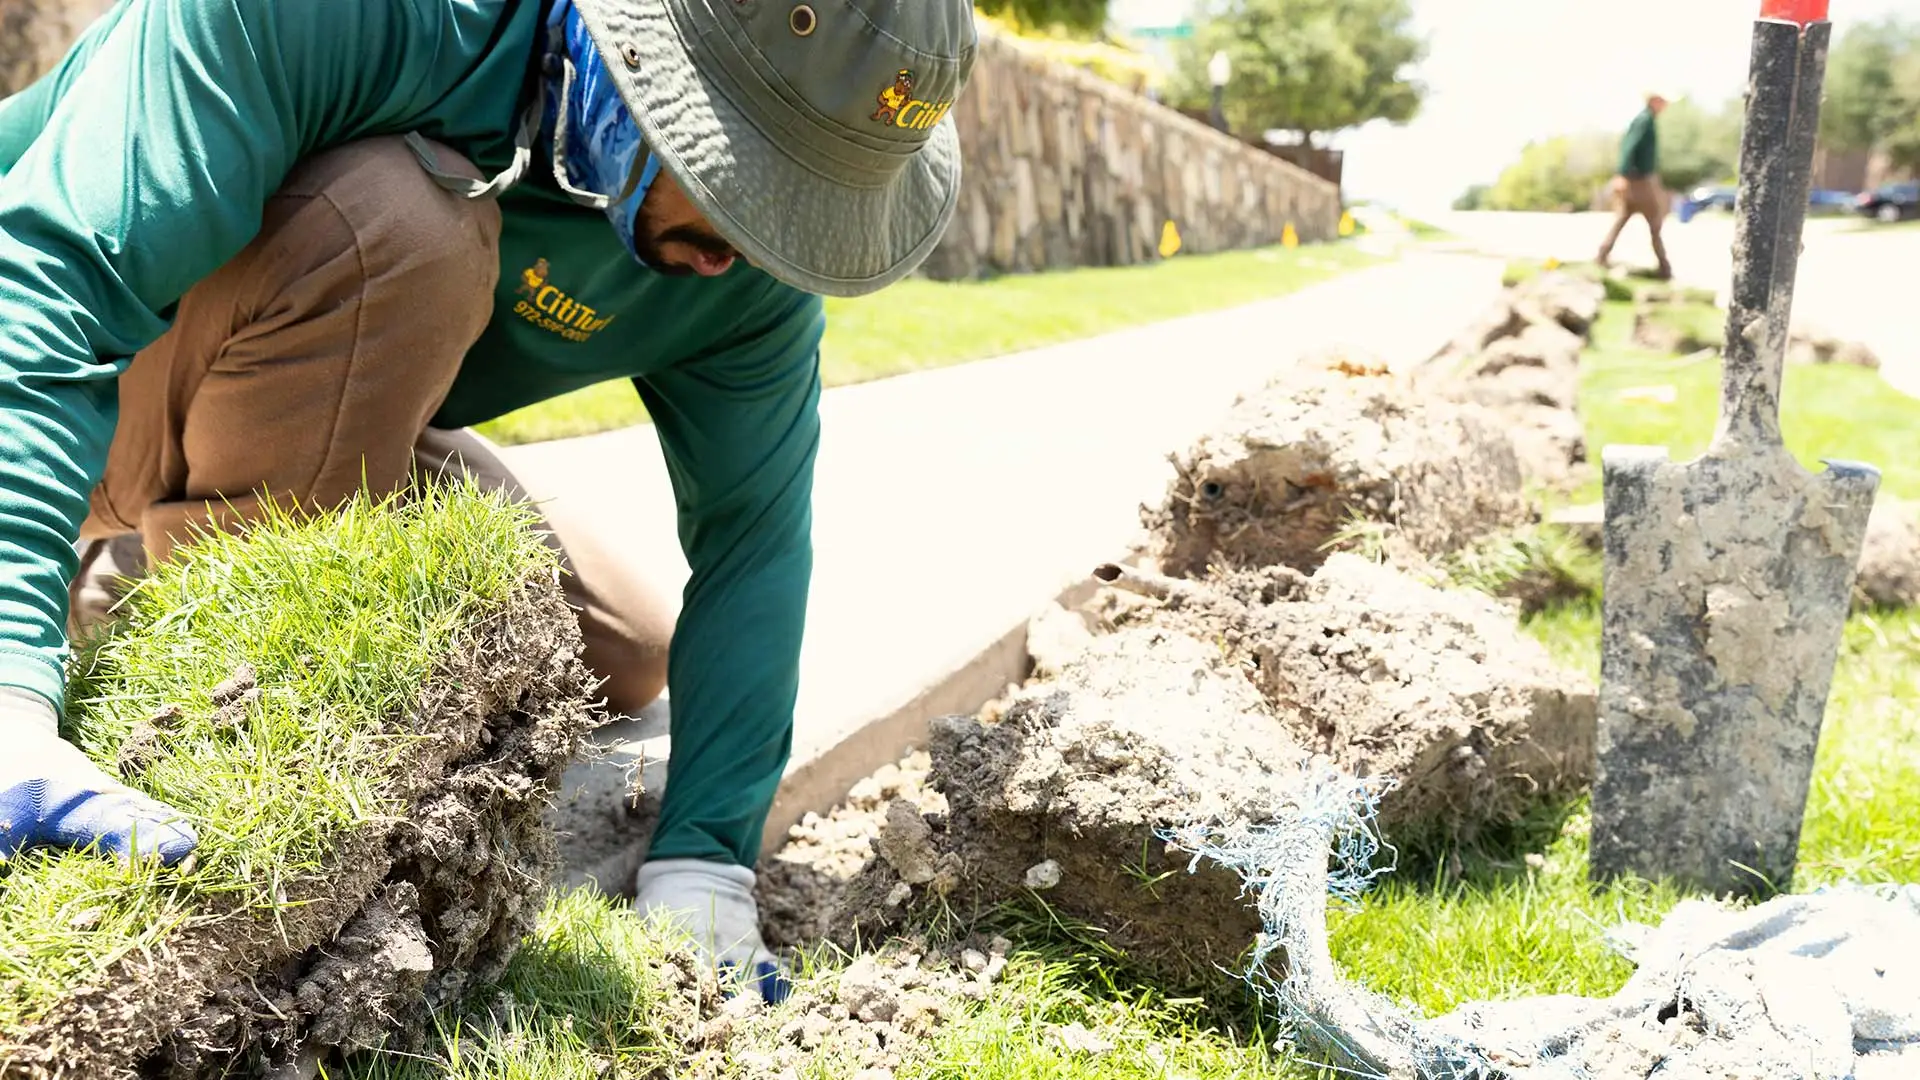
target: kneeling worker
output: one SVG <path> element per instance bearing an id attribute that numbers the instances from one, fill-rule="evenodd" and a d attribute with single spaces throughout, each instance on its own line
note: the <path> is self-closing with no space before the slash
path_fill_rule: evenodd
<path id="1" fill-rule="evenodd" d="M 640 909 L 677 914 L 718 961 L 751 973 L 772 997 L 784 983 L 760 935 L 752 888 L 762 830 L 789 753 L 807 589 L 823 296 L 868 294 L 911 274 L 940 239 L 956 205 L 960 166 L 951 109 L 971 73 L 976 44 L 970 4 L 760 0 L 122 0 L 39 82 L 0 103 L 0 739 L 0 858 L 31 845 L 86 847 L 177 862 L 198 843 L 190 821 L 106 776 L 57 733 L 77 547 L 137 533 L 149 558 L 161 561 L 198 526 L 235 527 L 268 495 L 322 511 L 362 489 L 399 492 L 420 469 L 457 468 L 517 491 L 512 475 L 467 426 L 593 383 L 629 377 L 657 426 L 690 575 L 677 621 L 618 550 L 550 512 L 592 664 L 615 711 L 633 713 L 670 687 L 673 743 L 662 816 L 637 883 Z"/>

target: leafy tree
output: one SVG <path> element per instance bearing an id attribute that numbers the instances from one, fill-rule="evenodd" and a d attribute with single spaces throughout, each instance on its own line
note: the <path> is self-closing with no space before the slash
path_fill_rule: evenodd
<path id="1" fill-rule="evenodd" d="M 1886 127 L 1888 107 L 1893 97 L 1894 68 L 1904 43 L 1900 24 L 1891 18 L 1856 24 L 1831 48 L 1826 77 L 1826 97 L 1822 106 L 1822 139 L 1832 148 L 1849 151 L 1875 149 Z"/>
<path id="2" fill-rule="evenodd" d="M 1908 50 L 1896 66 L 1894 72 L 1894 100 L 1903 104 L 1903 109 L 1892 116 L 1883 137 L 1881 147 L 1895 166 L 1920 173 L 1920 40 Z"/>
<path id="3" fill-rule="evenodd" d="M 1530 143 L 1482 197 L 1481 208 L 1530 211 L 1586 209 L 1612 176 L 1618 164 L 1619 135 L 1600 133 L 1563 135 Z M 1669 188 L 1683 191 L 1704 183 L 1732 179 L 1737 171 L 1744 103 L 1737 97 L 1711 110 L 1688 101 L 1672 102 L 1658 120 L 1661 179 Z"/>
<path id="4" fill-rule="evenodd" d="M 1059 29 L 1091 37 L 1103 28 L 1107 18 L 1107 0 L 975 0 L 975 8 L 986 15 L 1009 20 L 1022 27 L 1036 29 Z"/>
<path id="5" fill-rule="evenodd" d="M 1452 209 L 1458 211 L 1474 211 L 1486 209 L 1491 191 L 1491 184 L 1475 184 L 1470 186 L 1452 202 Z"/>
<path id="6" fill-rule="evenodd" d="M 1309 145 L 1319 136 L 1382 118 L 1399 124 L 1415 118 L 1426 93 L 1408 70 L 1426 56 L 1426 42 L 1412 33 L 1410 0 L 1205 0 L 1196 18 L 1196 33 L 1178 46 L 1170 99 L 1185 107 L 1206 108 L 1212 96 L 1206 68 L 1215 51 L 1225 51 L 1233 65 L 1223 104 L 1229 125 L 1240 132 L 1276 130 L 1297 131 Z"/>
<path id="7" fill-rule="evenodd" d="M 1889 17 L 1854 25 L 1830 51 L 1826 84 L 1827 96 L 1822 108 L 1822 140 L 1838 150 L 1884 150 L 1895 165 L 1920 170 L 1920 21 Z"/>
<path id="8" fill-rule="evenodd" d="M 1486 197 L 1486 209 L 1510 211 L 1574 211 L 1588 209 L 1596 192 L 1602 188 L 1615 170 L 1619 142 L 1617 136 L 1591 133 L 1576 135 L 1564 135 L 1526 145 L 1517 161 L 1502 173 Z"/>
<path id="9" fill-rule="evenodd" d="M 1711 111 L 1687 100 L 1671 103 L 1658 119 L 1658 133 L 1662 179 L 1671 190 L 1686 191 L 1701 184 L 1729 180 L 1736 175 L 1744 116 L 1743 102 L 1736 98 Z"/>

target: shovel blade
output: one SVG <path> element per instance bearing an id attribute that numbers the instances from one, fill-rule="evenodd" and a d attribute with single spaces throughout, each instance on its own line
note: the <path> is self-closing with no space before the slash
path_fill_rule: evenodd
<path id="1" fill-rule="evenodd" d="M 1879 472 L 1868 465 L 1832 461 L 1820 474 L 1809 474 L 1781 447 L 1718 448 L 1691 463 L 1674 463 L 1658 448 L 1609 447 L 1602 457 L 1606 511 L 1601 681 L 1590 873 L 1597 881 L 1624 875 L 1667 880 L 1717 895 L 1757 896 L 1790 889 L 1819 734 Z"/>

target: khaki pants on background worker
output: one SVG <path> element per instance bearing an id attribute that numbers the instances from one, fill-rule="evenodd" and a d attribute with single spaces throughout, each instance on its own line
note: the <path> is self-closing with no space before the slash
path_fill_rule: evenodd
<path id="1" fill-rule="evenodd" d="M 1660 276 L 1664 278 L 1671 277 L 1671 267 L 1662 237 L 1662 226 L 1668 209 L 1664 191 L 1651 177 L 1625 178 L 1623 191 L 1615 195 L 1615 218 L 1599 250 L 1597 261 L 1603 267 L 1608 265 L 1614 247 L 1627 223 L 1637 214 L 1646 220 Z"/>
<path id="2" fill-rule="evenodd" d="M 93 491 L 81 538 L 95 545 L 134 533 L 150 562 L 162 561 L 198 527 L 233 528 L 257 512 L 262 491 L 314 511 L 336 506 L 365 487 L 378 496 L 398 492 L 415 479 L 465 471 L 483 486 L 530 498 L 491 444 L 472 432 L 428 429 L 469 349 L 491 319 L 498 274 L 499 208 L 491 202 L 462 199 L 434 184 L 399 138 L 378 138 L 324 152 L 299 165 L 265 207 L 261 232 L 241 253 L 182 297 L 171 330 L 136 356 L 118 382 L 119 417 L 102 480 Z M 558 503 L 539 505 L 549 537 L 570 571 L 562 579 L 585 638 L 585 656 L 614 712 L 634 713 L 664 689 L 673 615 L 665 594 Z M 436 144 L 442 167 L 479 175 L 460 155 Z"/>

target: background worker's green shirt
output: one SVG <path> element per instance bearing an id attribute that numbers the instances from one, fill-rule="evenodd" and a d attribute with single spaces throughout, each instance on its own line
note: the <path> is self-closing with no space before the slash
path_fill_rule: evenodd
<path id="1" fill-rule="evenodd" d="M 67 581 L 77 568 L 74 543 L 117 420 L 116 377 L 134 354 L 166 331 L 180 297 L 257 235 L 264 205 L 298 159 L 358 137 L 417 131 L 463 152 L 490 176 L 505 167 L 540 20 L 537 0 L 123 0 L 38 84 L 0 103 L 0 682 L 62 700 Z M 750 858 L 787 753 L 811 560 L 810 499 L 818 430 L 820 302 L 742 264 L 719 279 L 665 277 L 635 265 L 600 212 L 576 207 L 553 190 L 549 149 L 539 146 L 526 181 L 503 197 L 502 270 L 494 320 L 470 354 L 435 424 L 460 427 L 607 378 L 631 377 L 654 420 L 676 495 L 678 530 L 692 572 L 670 655 L 676 782 L 657 837 L 665 856 Z M 734 733 L 703 760 L 682 752 L 682 728 Z"/>
<path id="2" fill-rule="evenodd" d="M 1658 170 L 1657 130 L 1654 113 L 1648 107 L 1634 118 L 1622 139 L 1618 171 L 1623 177 L 1638 178 L 1654 175 Z"/>

